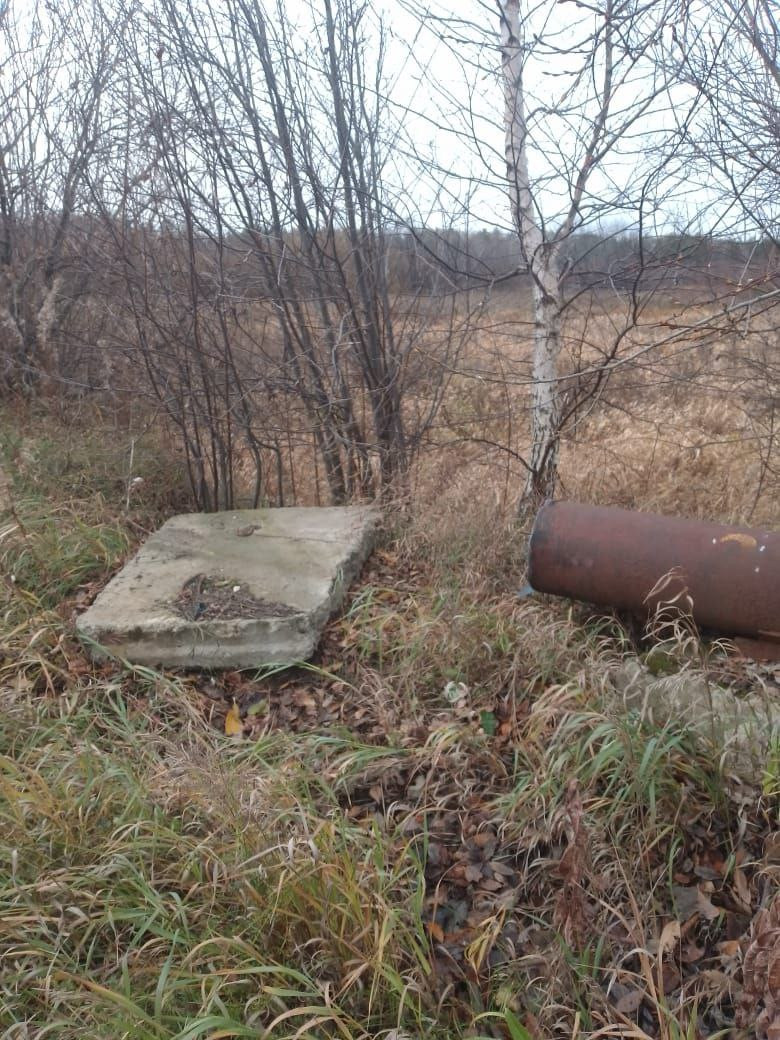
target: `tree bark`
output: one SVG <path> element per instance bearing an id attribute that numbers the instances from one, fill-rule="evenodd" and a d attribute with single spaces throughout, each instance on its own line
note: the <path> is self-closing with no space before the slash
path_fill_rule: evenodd
<path id="1" fill-rule="evenodd" d="M 518 512 L 523 514 L 553 494 L 557 479 L 558 444 L 560 431 L 560 409 L 558 399 L 558 362 L 561 346 L 561 287 L 557 241 L 546 241 L 536 209 L 529 176 L 527 131 L 523 82 L 524 50 L 519 0 L 503 0 L 500 4 L 502 67 L 504 86 L 505 143 L 507 178 L 513 223 L 533 285 L 533 313 L 534 323 L 531 402 L 531 443 L 528 478 L 518 506 Z"/>

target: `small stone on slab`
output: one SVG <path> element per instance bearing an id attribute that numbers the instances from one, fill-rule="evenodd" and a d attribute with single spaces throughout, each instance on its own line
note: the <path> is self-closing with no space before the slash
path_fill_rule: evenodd
<path id="1" fill-rule="evenodd" d="M 236 668 L 293 663 L 311 657 L 328 617 L 341 605 L 347 590 L 373 548 L 379 513 L 371 507 L 294 507 L 174 516 L 149 538 L 136 555 L 108 585 L 76 623 L 95 658 L 107 652 L 133 663 L 155 667 Z"/>

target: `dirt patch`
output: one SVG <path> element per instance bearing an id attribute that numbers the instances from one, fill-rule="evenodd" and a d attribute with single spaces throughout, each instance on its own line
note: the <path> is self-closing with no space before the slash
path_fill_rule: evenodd
<path id="1" fill-rule="evenodd" d="M 194 621 L 224 619 L 253 619 L 271 617 L 292 617 L 300 612 L 288 605 L 255 597 L 239 580 L 199 574 L 186 581 L 172 606 L 174 610 L 184 618 Z"/>

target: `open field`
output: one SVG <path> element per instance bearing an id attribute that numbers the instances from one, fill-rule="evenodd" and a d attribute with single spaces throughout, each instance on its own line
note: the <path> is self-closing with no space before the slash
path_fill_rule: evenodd
<path id="1" fill-rule="evenodd" d="M 665 1040 L 752 1036 L 771 984 L 744 960 L 752 920 L 773 899 L 780 876 L 780 757 L 766 755 L 750 778 L 736 776 L 720 744 L 676 718 L 652 722 L 620 705 L 615 676 L 627 657 L 686 681 L 699 674 L 742 695 L 760 689 L 777 701 L 778 673 L 745 666 L 682 636 L 657 647 L 619 620 L 551 599 L 519 600 L 526 532 L 517 529 L 512 513 L 522 472 L 512 455 L 527 435 L 516 415 L 526 387 L 495 383 L 492 361 L 479 376 L 455 380 L 445 413 L 412 476 L 412 511 L 394 521 L 311 667 L 278 674 L 166 675 L 116 662 L 94 667 L 73 637 L 73 619 L 149 530 L 188 502 L 181 464 L 155 427 L 139 433 L 86 406 L 67 415 L 9 407 L 0 418 L 2 460 L 0 700 L 0 1036 L 9 1040 L 130 1037 L 154 1040 L 237 1037 L 299 1038 L 659 1037 Z M 724 361 L 688 356 L 616 379 L 608 400 L 577 424 L 563 447 L 562 486 L 568 497 L 755 524 L 776 522 L 777 484 L 766 453 L 768 411 L 733 393 L 734 353 Z"/>

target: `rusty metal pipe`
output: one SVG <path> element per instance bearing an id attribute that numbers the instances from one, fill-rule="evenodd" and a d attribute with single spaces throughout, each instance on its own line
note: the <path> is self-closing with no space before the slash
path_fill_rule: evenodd
<path id="1" fill-rule="evenodd" d="M 662 577 L 676 570 L 680 576 L 669 583 L 654 601 L 670 601 L 676 592 L 686 590 L 692 601 L 692 616 L 700 626 L 730 634 L 780 641 L 780 533 L 569 502 L 552 502 L 539 509 L 531 536 L 529 556 L 529 584 L 537 591 L 570 597 L 599 605 L 646 612 L 656 604 L 647 598 Z"/>

